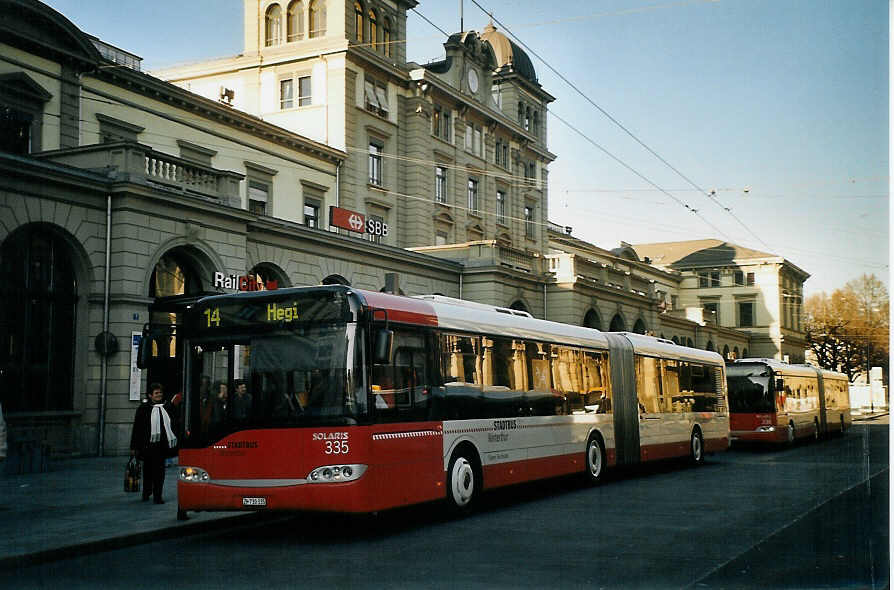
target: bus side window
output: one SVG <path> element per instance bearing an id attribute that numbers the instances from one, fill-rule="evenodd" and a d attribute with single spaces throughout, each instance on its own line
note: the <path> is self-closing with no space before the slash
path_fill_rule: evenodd
<path id="1" fill-rule="evenodd" d="M 581 364 L 581 351 L 566 346 L 552 345 L 551 348 L 553 381 L 555 389 L 569 397 L 580 396 L 581 390 L 582 369 Z"/>
<path id="2" fill-rule="evenodd" d="M 664 360 L 664 394 L 670 405 L 670 411 L 677 413 L 681 413 L 687 410 L 680 393 L 681 389 L 680 380 L 680 363 L 675 360 Z"/>
<path id="3" fill-rule="evenodd" d="M 607 372 L 607 356 L 603 353 L 588 351 L 583 351 L 582 378 L 583 388 L 582 392 L 583 408 L 586 412 L 607 413 L 612 413 L 611 402 L 611 394 Z M 570 411 L 574 412 L 580 409 L 573 406 Z"/>
<path id="4" fill-rule="evenodd" d="M 636 376 L 637 392 L 640 408 L 640 412 L 647 413 L 658 413 L 660 410 L 658 405 L 662 390 L 660 376 L 660 364 L 657 358 L 637 355 L 635 358 L 635 372 Z"/>

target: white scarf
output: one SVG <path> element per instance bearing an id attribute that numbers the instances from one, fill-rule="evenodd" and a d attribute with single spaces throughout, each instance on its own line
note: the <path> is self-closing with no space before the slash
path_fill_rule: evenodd
<path id="1" fill-rule="evenodd" d="M 177 437 L 172 433 L 170 418 L 164 407 L 164 404 L 154 404 L 151 411 L 150 426 L 150 442 L 159 442 L 161 433 L 160 422 L 163 421 L 169 448 L 173 448 L 177 443 Z"/>

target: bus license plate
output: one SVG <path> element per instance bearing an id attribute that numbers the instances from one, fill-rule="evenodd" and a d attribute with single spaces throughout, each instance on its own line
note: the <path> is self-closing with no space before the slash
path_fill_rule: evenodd
<path id="1" fill-rule="evenodd" d="M 267 501 L 265 497 L 243 497 L 243 506 L 249 506 L 256 507 L 260 506 L 262 507 L 267 505 Z"/>

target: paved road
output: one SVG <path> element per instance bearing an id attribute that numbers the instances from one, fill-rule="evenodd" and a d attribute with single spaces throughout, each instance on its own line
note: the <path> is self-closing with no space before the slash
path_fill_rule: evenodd
<path id="1" fill-rule="evenodd" d="M 398 588 L 885 588 L 889 580 L 889 483 L 887 426 L 857 425 L 844 437 L 777 451 L 737 450 L 710 458 L 702 468 L 670 463 L 616 474 L 595 489 L 571 479 L 552 480 L 486 494 L 478 512 L 458 520 L 446 517 L 437 505 L 408 508 L 371 517 L 307 514 L 273 519 L 229 531 L 165 541 L 17 570 L 0 587 L 33 588 L 277 588 L 281 587 Z"/>

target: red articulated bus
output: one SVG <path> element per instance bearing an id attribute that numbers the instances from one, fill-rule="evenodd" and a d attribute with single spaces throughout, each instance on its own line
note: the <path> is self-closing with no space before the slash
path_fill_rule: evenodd
<path id="1" fill-rule="evenodd" d="M 772 359 L 739 359 L 727 366 L 731 437 L 732 441 L 779 443 L 791 443 L 800 438 L 816 438 L 831 433 L 843 433 L 851 424 L 847 376 L 843 374 L 806 365 L 793 365 Z"/>
<path id="2" fill-rule="evenodd" d="M 338 286 L 320 286 L 207 297 L 191 305 L 177 335 L 185 339 L 184 435 L 179 456 L 178 502 L 180 510 L 304 510 L 369 512 L 445 498 L 457 511 L 469 508 L 484 489 L 577 472 L 597 482 L 608 467 L 679 456 L 702 462 L 706 453 L 728 449 L 729 435 L 724 364 L 720 355 L 637 334 L 613 334 L 534 318 L 526 313 L 436 296 L 405 297 Z"/>

